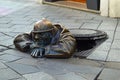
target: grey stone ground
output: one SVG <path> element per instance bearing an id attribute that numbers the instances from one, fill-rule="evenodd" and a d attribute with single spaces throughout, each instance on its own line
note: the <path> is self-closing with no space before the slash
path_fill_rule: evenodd
<path id="1" fill-rule="evenodd" d="M 71 9 L 53 6 L 51 5 L 41 4 L 37 4 L 35 1 L 31 0 L 1 0 L 0 3 L 0 55 L 0 80 L 120 80 L 120 38 L 119 34 L 120 28 L 120 19 L 109 18 L 107 17 L 103 17 L 98 14 L 90 13 L 82 11 L 79 11 Z M 25 54 L 16 50 L 13 45 L 13 40 L 17 34 L 18 34 L 31 31 L 35 22 L 39 20 L 44 17 L 48 19 L 55 23 L 60 23 L 65 26 L 69 29 L 74 28 L 80 29 L 81 28 L 85 28 L 96 29 L 106 31 L 110 38 L 99 47 L 90 55 L 85 59 L 74 58 L 66 59 L 44 59 L 46 58 L 40 59 L 36 59 L 32 58 L 29 54 Z"/>

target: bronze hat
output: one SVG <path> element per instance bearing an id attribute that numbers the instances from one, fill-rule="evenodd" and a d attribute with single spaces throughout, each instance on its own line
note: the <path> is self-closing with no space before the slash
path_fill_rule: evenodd
<path id="1" fill-rule="evenodd" d="M 54 27 L 50 21 L 46 19 L 43 19 L 35 23 L 34 28 L 32 32 L 35 33 L 39 33 L 44 32 L 51 31 L 55 28 Z"/>

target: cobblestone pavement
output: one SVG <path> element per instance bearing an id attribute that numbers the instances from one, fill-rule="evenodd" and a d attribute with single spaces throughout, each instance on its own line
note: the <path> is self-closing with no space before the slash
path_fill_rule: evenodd
<path id="1" fill-rule="evenodd" d="M 90 13 L 66 8 L 43 4 L 39 4 L 32 0 L 0 0 L 0 52 L 0 80 L 120 80 L 120 38 L 119 34 L 120 30 L 120 19 L 116 19 L 105 17 L 103 17 L 98 14 Z M 64 59 L 45 59 L 47 58 L 38 59 L 32 58 L 29 54 L 25 54 L 16 50 L 14 47 L 13 43 L 13 39 L 14 39 L 16 35 L 21 34 L 19 33 L 29 32 L 31 31 L 35 22 L 39 20 L 44 17 L 48 19 L 55 23 L 60 23 L 65 26 L 69 29 L 74 28 L 80 29 L 81 28 L 87 28 L 101 30 L 107 32 L 109 39 L 106 41 L 101 45 L 90 55 L 85 59 L 76 58 Z"/>

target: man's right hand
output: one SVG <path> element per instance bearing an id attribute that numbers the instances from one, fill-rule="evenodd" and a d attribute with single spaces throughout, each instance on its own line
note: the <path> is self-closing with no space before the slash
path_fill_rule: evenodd
<path id="1" fill-rule="evenodd" d="M 36 48 L 31 51 L 31 56 L 35 58 L 42 58 L 44 56 L 45 50 L 44 48 Z"/>

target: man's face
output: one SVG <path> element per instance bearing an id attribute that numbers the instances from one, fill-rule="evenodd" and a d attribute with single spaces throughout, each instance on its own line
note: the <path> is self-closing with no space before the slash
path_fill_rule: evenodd
<path id="1" fill-rule="evenodd" d="M 33 37 L 33 40 L 38 44 L 36 45 L 42 46 L 42 47 L 50 44 L 53 36 L 51 32 L 49 31 L 50 32 L 46 32 L 36 33 L 32 33 Z"/>

